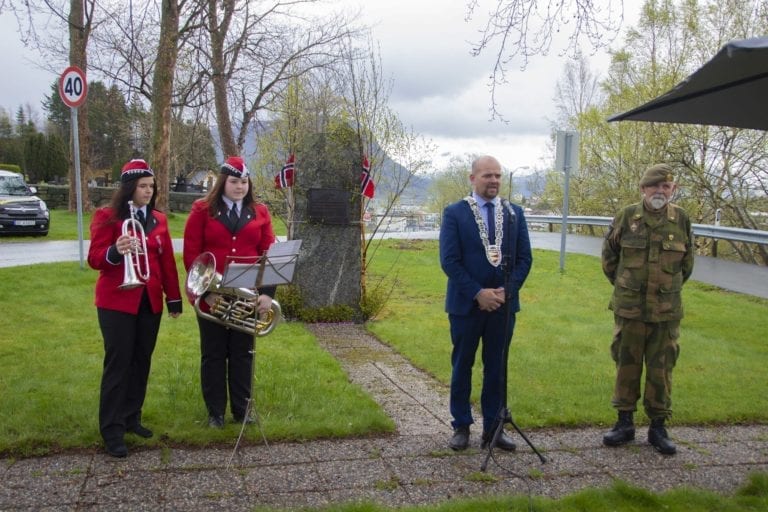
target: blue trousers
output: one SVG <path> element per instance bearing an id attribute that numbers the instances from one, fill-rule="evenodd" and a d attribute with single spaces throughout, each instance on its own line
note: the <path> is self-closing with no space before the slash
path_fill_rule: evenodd
<path id="1" fill-rule="evenodd" d="M 514 328 L 516 316 L 512 313 L 506 326 L 503 306 L 496 312 L 486 312 L 475 309 L 468 315 L 449 315 L 450 329 L 453 347 L 451 359 L 452 367 L 450 398 L 450 411 L 453 418 L 452 424 L 454 428 L 471 425 L 474 421 L 471 413 L 470 399 L 472 384 L 472 368 L 474 364 L 476 353 L 482 339 L 481 357 L 483 366 L 483 381 L 481 395 L 481 410 L 483 417 L 483 432 L 492 432 L 494 422 L 505 405 L 506 389 L 503 389 L 504 371 L 506 362 L 505 353 L 509 346 Z M 505 335 L 505 327 L 508 331 Z"/>

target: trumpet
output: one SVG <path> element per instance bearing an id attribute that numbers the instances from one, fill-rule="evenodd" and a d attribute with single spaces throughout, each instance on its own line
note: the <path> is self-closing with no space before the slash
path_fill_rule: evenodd
<path id="1" fill-rule="evenodd" d="M 119 289 L 123 290 L 127 290 L 142 286 L 149 280 L 150 274 L 149 258 L 147 249 L 145 232 L 143 227 L 136 217 L 136 209 L 133 201 L 128 201 L 130 217 L 123 222 L 122 227 L 122 235 L 133 237 L 131 248 L 124 256 L 124 277 Z"/>

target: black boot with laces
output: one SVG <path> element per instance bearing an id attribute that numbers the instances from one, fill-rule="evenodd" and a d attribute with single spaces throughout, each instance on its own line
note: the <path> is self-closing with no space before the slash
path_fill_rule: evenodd
<path id="1" fill-rule="evenodd" d="M 609 446 L 619 446 L 635 439 L 635 428 L 633 422 L 633 411 L 618 411 L 618 420 L 612 430 L 603 435 L 603 441 L 604 445 Z"/>
<path id="2" fill-rule="evenodd" d="M 670 441 L 665 427 L 665 419 L 663 418 L 652 419 L 648 434 L 648 442 L 660 453 L 666 455 L 674 455 L 676 452 L 676 447 L 674 443 Z"/>

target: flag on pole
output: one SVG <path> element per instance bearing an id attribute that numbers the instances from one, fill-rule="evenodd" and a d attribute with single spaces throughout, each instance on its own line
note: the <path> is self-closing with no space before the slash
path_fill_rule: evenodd
<path id="1" fill-rule="evenodd" d="M 294 183 L 294 154 L 291 154 L 279 173 L 275 177 L 275 187 L 278 189 L 293 187 Z"/>
<path id="2" fill-rule="evenodd" d="M 370 165 L 366 155 L 363 159 L 361 178 L 361 194 L 362 194 L 372 200 L 374 196 L 374 189 L 375 187 L 374 182 L 370 173 Z"/>

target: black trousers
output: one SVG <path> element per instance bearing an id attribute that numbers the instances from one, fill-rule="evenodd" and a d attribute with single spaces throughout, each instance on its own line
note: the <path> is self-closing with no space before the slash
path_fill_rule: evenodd
<path id="1" fill-rule="evenodd" d="M 137 315 L 97 307 L 98 319 L 104 342 L 105 351 L 100 393 L 99 418 L 100 431 L 104 440 L 122 438 L 128 428 L 140 423 L 142 408 L 145 398 L 152 354 L 156 344 L 162 313 L 154 314 L 151 310 L 146 292 Z"/>
<path id="2" fill-rule="evenodd" d="M 209 416 L 223 416 L 226 409 L 228 391 L 229 393 L 230 409 L 234 417 L 241 418 L 245 415 L 248 401 L 251 396 L 252 374 L 254 339 L 253 335 L 230 329 L 224 326 L 197 316 L 201 341 L 201 382 L 203 396 Z"/>

